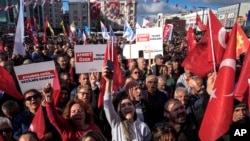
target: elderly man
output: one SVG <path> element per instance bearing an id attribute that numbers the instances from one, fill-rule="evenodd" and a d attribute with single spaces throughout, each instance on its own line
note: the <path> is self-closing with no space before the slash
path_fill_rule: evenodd
<path id="1" fill-rule="evenodd" d="M 158 79 L 156 75 L 150 75 L 146 77 L 146 90 L 143 92 L 142 97 L 147 101 L 148 101 L 150 109 L 150 115 L 149 117 L 150 121 L 148 124 L 151 129 L 154 125 L 155 124 L 163 120 L 164 116 L 164 105 L 168 98 L 167 97 L 165 94 L 157 89 Z"/>
<path id="2" fill-rule="evenodd" d="M 155 54 L 155 59 L 154 60 L 155 62 L 156 63 L 151 66 L 152 70 L 152 74 L 157 75 L 158 77 L 161 66 L 164 64 L 164 59 L 163 55 L 159 54 L 157 54 L 156 56 Z"/>
<path id="3" fill-rule="evenodd" d="M 228 132 L 224 135 L 223 139 L 226 140 L 229 138 L 231 139 L 229 140 L 237 140 L 244 141 L 248 141 L 250 137 L 250 120 L 248 112 L 248 108 L 247 105 L 236 100 L 234 100 L 234 106 L 232 119 L 232 123 Z M 241 131 L 245 131 L 246 133 L 242 134 L 244 133 Z"/>

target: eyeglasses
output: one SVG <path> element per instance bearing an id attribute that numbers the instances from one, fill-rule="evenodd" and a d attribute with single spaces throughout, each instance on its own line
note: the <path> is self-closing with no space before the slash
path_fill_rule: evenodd
<path id="1" fill-rule="evenodd" d="M 134 74 L 139 74 L 139 72 L 134 72 Z"/>
<path id="2" fill-rule="evenodd" d="M 35 95 L 26 97 L 24 100 L 27 101 L 31 101 L 33 99 L 31 98 L 36 99 L 37 99 L 41 97 L 41 96 L 37 94 Z"/>
<path id="3" fill-rule="evenodd" d="M 0 135 L 4 135 L 2 134 L 5 133 L 9 134 L 12 130 L 11 128 L 3 128 L 5 129 L 0 129 Z"/>

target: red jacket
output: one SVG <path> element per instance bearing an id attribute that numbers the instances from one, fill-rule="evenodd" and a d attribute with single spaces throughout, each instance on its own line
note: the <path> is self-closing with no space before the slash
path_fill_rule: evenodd
<path id="1" fill-rule="evenodd" d="M 68 120 L 65 119 L 57 113 L 57 112 L 54 105 L 52 104 L 48 104 L 47 102 L 46 106 L 46 110 L 47 110 L 48 117 L 53 126 L 55 127 L 60 134 L 63 141 L 75 141 L 79 140 L 79 139 L 86 131 L 93 130 L 101 132 L 98 126 L 94 124 L 90 124 L 88 128 L 84 130 L 80 130 L 75 127 L 71 124 L 70 124 Z"/>

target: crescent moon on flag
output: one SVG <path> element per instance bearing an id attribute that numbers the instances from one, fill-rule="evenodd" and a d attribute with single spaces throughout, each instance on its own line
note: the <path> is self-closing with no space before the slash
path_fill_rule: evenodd
<path id="1" fill-rule="evenodd" d="M 223 59 L 220 65 L 220 69 L 223 67 L 229 67 L 233 69 L 235 72 L 236 62 L 234 59 L 227 58 L 229 59 Z"/>
<path id="2" fill-rule="evenodd" d="M 226 47 L 227 46 L 225 36 L 226 38 L 226 29 L 223 27 L 222 26 L 218 33 L 218 40 L 220 45 L 225 49 Z"/>
<path id="3" fill-rule="evenodd" d="M 230 58 L 226 59 L 225 59 L 221 62 L 220 69 L 223 67 L 229 67 L 233 69 L 235 72 L 236 62 L 234 59 L 228 59 Z M 233 96 L 233 92 L 230 93 L 226 95 L 223 96 L 229 97 Z"/>

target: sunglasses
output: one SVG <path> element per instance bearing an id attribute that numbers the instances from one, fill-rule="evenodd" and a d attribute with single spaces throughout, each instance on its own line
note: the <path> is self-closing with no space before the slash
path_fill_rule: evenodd
<path id="1" fill-rule="evenodd" d="M 3 128 L 5 129 L 0 129 L 0 135 L 4 135 L 2 134 L 5 133 L 9 134 L 12 130 L 11 128 Z"/>
<path id="2" fill-rule="evenodd" d="M 134 72 L 134 74 L 139 74 L 139 72 Z"/>
<path id="3" fill-rule="evenodd" d="M 27 101 L 31 101 L 33 99 L 31 98 L 36 99 L 37 99 L 41 97 L 41 96 L 37 94 L 35 95 L 26 97 L 24 100 Z"/>

